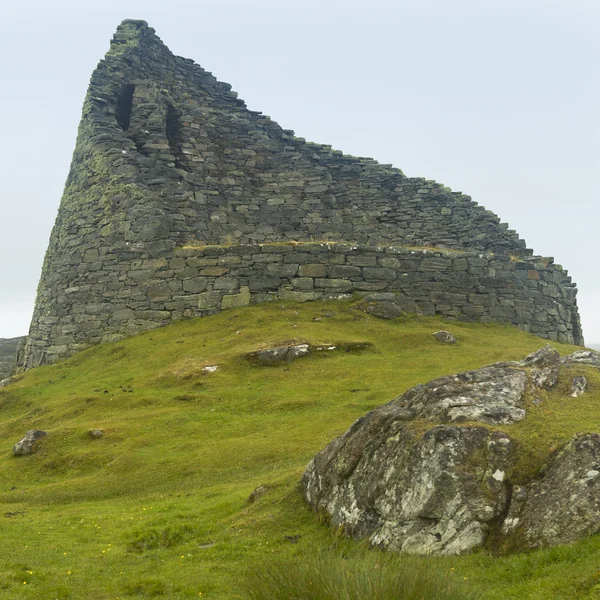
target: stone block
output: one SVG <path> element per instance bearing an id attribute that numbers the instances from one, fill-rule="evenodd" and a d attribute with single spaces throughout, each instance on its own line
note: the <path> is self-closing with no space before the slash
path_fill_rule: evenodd
<path id="1" fill-rule="evenodd" d="M 351 281 L 344 279 L 330 279 L 320 278 L 314 280 L 315 284 L 315 288 L 319 288 L 324 289 L 328 291 L 345 292 L 353 290 L 353 285 Z"/>
<path id="2" fill-rule="evenodd" d="M 245 286 L 241 286 L 239 294 L 227 294 L 222 297 L 221 308 L 225 309 L 230 308 L 235 308 L 242 307 L 250 305 L 251 296 L 249 287 Z"/>
<path id="3" fill-rule="evenodd" d="M 219 277 L 214 281 L 213 288 L 215 290 L 222 290 L 229 291 L 238 290 L 240 286 L 239 278 L 235 277 Z"/>
<path id="4" fill-rule="evenodd" d="M 148 297 L 154 302 L 159 302 L 168 300 L 172 297 L 172 292 L 167 282 L 161 282 L 149 286 L 147 293 Z"/>
<path id="5" fill-rule="evenodd" d="M 311 264 L 303 264 L 299 266 L 299 273 L 300 277 L 308 277 L 312 278 L 323 277 L 327 277 L 328 272 L 328 268 L 326 265 L 313 263 Z"/>
<path id="6" fill-rule="evenodd" d="M 191 293 L 198 293 L 203 291 L 207 288 L 207 283 L 206 278 L 200 277 L 195 278 L 187 279 L 182 282 L 182 287 L 183 291 Z"/>
<path id="7" fill-rule="evenodd" d="M 213 291 L 214 292 L 206 292 L 198 294 L 198 308 L 203 310 L 220 307 L 221 303 L 221 299 L 223 295 L 221 293 Z"/>
<path id="8" fill-rule="evenodd" d="M 261 292 L 273 290 L 277 290 L 280 286 L 282 284 L 282 280 L 280 278 L 272 277 L 249 277 L 249 287 L 251 292 Z"/>
<path id="9" fill-rule="evenodd" d="M 291 282 L 294 288 L 301 290 L 310 290 L 314 289 L 314 280 L 311 278 L 302 277 L 292 278 Z"/>
<path id="10" fill-rule="evenodd" d="M 135 314 L 133 310 L 126 308 L 114 311 L 111 317 L 113 321 L 127 321 L 135 318 Z M 65 330 L 65 328 L 62 329 Z"/>
<path id="11" fill-rule="evenodd" d="M 281 289 L 279 293 L 279 297 L 283 300 L 302 302 L 318 300 L 323 298 L 323 294 L 319 292 L 313 291 L 296 291 L 284 289 Z"/>
<path id="12" fill-rule="evenodd" d="M 350 278 L 359 278 L 361 275 L 361 271 L 360 267 L 348 265 L 334 265 L 329 268 L 329 278 L 339 278 L 343 279 Z"/>
<path id="13" fill-rule="evenodd" d="M 369 280 L 394 280 L 396 277 L 396 272 L 392 269 L 381 267 L 382 268 L 377 268 L 363 267 L 363 275 L 364 279 Z"/>
<path id="14" fill-rule="evenodd" d="M 268 274 L 275 277 L 290 278 L 294 277 L 298 272 L 299 268 L 299 264 L 289 263 L 268 263 L 267 268 Z"/>

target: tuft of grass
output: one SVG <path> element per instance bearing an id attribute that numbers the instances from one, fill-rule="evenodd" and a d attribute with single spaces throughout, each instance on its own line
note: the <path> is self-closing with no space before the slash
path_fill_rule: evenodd
<path id="1" fill-rule="evenodd" d="M 354 552 L 347 556 L 328 550 L 298 559 L 288 558 L 265 562 L 247 573 L 242 589 L 243 597 L 249 600 L 372 600 L 475 600 L 481 598 L 481 590 L 474 587 L 467 577 L 458 578 L 453 568 L 449 568 L 441 561 L 431 558 L 427 561 L 412 557 L 402 557 L 374 552 L 365 555 Z"/>

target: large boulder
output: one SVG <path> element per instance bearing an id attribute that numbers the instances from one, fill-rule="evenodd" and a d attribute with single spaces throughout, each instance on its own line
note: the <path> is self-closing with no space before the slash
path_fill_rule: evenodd
<path id="1" fill-rule="evenodd" d="M 440 378 L 413 388 L 358 420 L 345 434 L 334 440 L 309 463 L 303 478 L 304 496 L 311 507 L 328 515 L 332 523 L 354 537 L 364 539 L 379 547 L 420 554 L 448 554 L 464 552 L 482 545 L 491 533 L 509 547 L 534 547 L 569 542 L 600 530 L 600 434 L 577 435 L 539 475 L 536 482 L 525 487 L 509 481 L 508 475 L 514 466 L 517 447 L 506 433 L 495 428 L 514 423 L 526 417 L 525 394 L 556 386 L 562 366 L 595 364 L 596 358 L 576 353 L 564 361 L 550 345 L 517 362 L 498 363 L 476 370 Z"/>
<path id="2" fill-rule="evenodd" d="M 504 534 L 517 533 L 516 544 L 531 547 L 549 546 L 574 542 L 586 536 L 600 532 L 600 435 L 596 433 L 576 435 L 550 462 L 541 478 L 528 486 L 522 486 L 517 490 L 518 494 L 504 523 Z"/>
<path id="3" fill-rule="evenodd" d="M 509 495 L 504 479 L 512 444 L 506 435 L 481 427 L 435 426 L 421 436 L 413 432 L 403 419 L 394 414 L 397 409 L 392 405 L 384 412 L 372 412 L 317 456 L 310 464 L 303 478 L 305 496 L 311 506 L 330 515 L 333 525 L 341 527 L 353 537 L 369 539 L 374 546 L 423 554 L 440 554 L 457 553 L 477 547 L 483 543 L 492 523 L 506 511 Z"/>

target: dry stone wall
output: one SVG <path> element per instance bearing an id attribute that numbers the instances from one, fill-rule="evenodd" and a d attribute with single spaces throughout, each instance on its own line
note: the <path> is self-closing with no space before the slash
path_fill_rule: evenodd
<path id="1" fill-rule="evenodd" d="M 296 241 L 345 242 L 366 247 L 425 246 L 504 256 L 500 261 L 532 255 L 522 239 L 496 216 L 464 195 L 433 181 L 406 177 L 401 171 L 370 159 L 347 156 L 324 145 L 308 143 L 260 113 L 249 110 L 235 92 L 192 61 L 173 55 L 145 22 L 127 20 L 118 28 L 107 54 L 94 71 L 86 97 L 71 168 L 45 260 L 23 365 L 29 368 L 124 332 L 133 332 L 206 310 L 195 303 L 194 295 L 232 296 L 249 293 L 254 301 L 286 291 L 315 296 L 354 290 L 362 277 L 367 289 L 395 291 L 408 284 L 417 309 L 432 313 L 432 306 L 448 307 L 437 312 L 477 316 L 480 309 L 456 310 L 462 301 L 432 302 L 428 295 L 434 283 L 437 291 L 467 297 L 473 289 L 465 273 L 457 272 L 450 289 L 443 290 L 443 279 L 428 279 L 427 271 L 392 266 L 394 256 L 364 256 L 377 264 L 355 264 L 342 252 L 334 252 L 340 264 L 314 259 L 325 275 L 299 275 L 301 262 L 286 262 L 283 253 L 271 253 L 285 268 L 266 267 L 268 253 L 261 244 Z M 549 306 L 560 315 L 546 314 L 549 325 L 521 322 L 546 335 L 581 340 L 574 301 L 562 302 L 574 294 L 573 287 L 564 287 L 558 280 L 545 282 L 562 307 Z M 193 260 L 220 260 L 209 256 L 174 256 L 175 248 L 189 244 L 254 245 L 246 254 L 224 249 L 221 259 L 243 262 L 210 266 L 231 269 L 213 281 Z M 480 316 L 520 323 L 509 306 L 488 307 Z M 259 290 L 250 281 L 259 277 L 280 284 Z M 536 300 L 523 298 L 526 313 Z M 524 289 L 538 289 L 542 284 L 527 284 Z M 462 276 L 468 287 L 459 291 Z M 298 263 L 298 274 L 289 266 Z M 420 297 L 415 290 L 423 282 Z"/>
<path id="2" fill-rule="evenodd" d="M 471 321 L 508 323 L 543 337 L 576 344 L 581 338 L 575 302 L 576 289 L 565 272 L 549 259 L 534 259 L 530 262 L 512 260 L 508 257 L 469 252 L 446 252 L 424 249 L 358 246 L 339 243 L 279 243 L 260 245 L 218 246 L 178 249 L 159 258 L 144 255 L 118 260 L 112 255 L 90 255 L 78 268 L 79 274 L 68 288 L 46 299 L 47 317 L 39 316 L 35 329 L 41 333 L 42 343 L 30 349 L 30 358 L 34 364 L 53 361 L 95 343 L 113 340 L 169 323 L 177 319 L 209 315 L 225 309 L 276 300 L 303 301 L 351 297 L 355 294 L 382 299 L 395 298 L 405 311 Z"/>

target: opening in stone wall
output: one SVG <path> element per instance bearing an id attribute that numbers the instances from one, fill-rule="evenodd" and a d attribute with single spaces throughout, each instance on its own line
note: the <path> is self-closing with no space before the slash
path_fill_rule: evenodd
<path id="1" fill-rule="evenodd" d="M 134 84 L 127 84 L 118 100 L 117 107 L 117 121 L 122 130 L 125 131 L 129 128 L 133 105 L 133 99 L 135 88 Z"/>
<path id="2" fill-rule="evenodd" d="M 183 130 L 181 118 L 178 112 L 172 104 L 168 104 L 166 119 L 166 135 L 171 152 L 175 159 L 175 164 L 177 168 L 185 169 L 181 161 L 183 157 L 181 151 L 183 140 Z"/>

